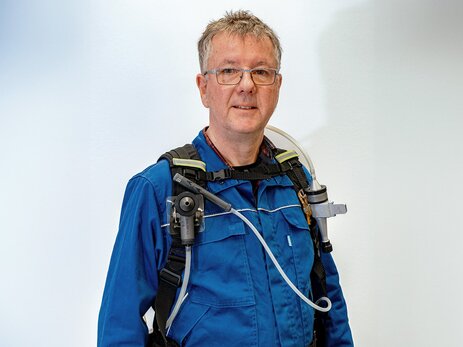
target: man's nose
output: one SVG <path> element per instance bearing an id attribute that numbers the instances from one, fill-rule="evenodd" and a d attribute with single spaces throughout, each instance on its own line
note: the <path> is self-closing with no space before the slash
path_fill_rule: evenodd
<path id="1" fill-rule="evenodd" d="M 243 74 L 239 83 L 238 84 L 239 91 L 248 92 L 254 92 L 256 87 L 251 75 L 251 72 L 247 71 L 243 71 Z"/>

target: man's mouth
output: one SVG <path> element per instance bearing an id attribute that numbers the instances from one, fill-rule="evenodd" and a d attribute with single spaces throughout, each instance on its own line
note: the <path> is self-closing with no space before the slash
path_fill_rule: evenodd
<path id="1" fill-rule="evenodd" d="M 256 109 L 258 107 L 252 106 L 246 106 L 236 105 L 232 107 L 244 110 Z"/>

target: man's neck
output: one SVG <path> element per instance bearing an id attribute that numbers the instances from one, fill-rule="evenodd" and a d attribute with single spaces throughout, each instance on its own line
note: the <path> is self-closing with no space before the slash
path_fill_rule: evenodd
<path id="1" fill-rule="evenodd" d="M 235 134 L 232 136 L 227 136 L 227 134 L 223 134 L 217 135 L 214 129 L 208 128 L 207 131 L 207 135 L 214 145 L 230 166 L 243 166 L 253 164 L 257 159 L 263 139 L 263 132 L 259 134 L 244 134 L 241 136 Z"/>

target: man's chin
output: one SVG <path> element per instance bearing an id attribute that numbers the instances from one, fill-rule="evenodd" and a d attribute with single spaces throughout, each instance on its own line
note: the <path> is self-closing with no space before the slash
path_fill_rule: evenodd
<path id="1" fill-rule="evenodd" d="M 239 136 L 244 136 L 259 135 L 263 133 L 265 128 L 265 123 L 264 125 L 260 124 L 240 124 L 230 129 L 230 132 L 232 132 Z"/>

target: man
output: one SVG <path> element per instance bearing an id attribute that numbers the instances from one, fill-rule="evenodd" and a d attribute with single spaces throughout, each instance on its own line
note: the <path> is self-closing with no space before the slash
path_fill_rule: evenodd
<path id="1" fill-rule="evenodd" d="M 205 202 L 205 229 L 197 234 L 192 250 L 192 261 L 188 292 L 176 317 L 166 333 L 169 340 L 184 346 L 310 346 L 313 340 L 314 310 L 299 299 L 283 280 L 256 237 L 244 223 L 233 214 L 225 213 L 212 203 Z M 239 172 L 246 172 L 257 166 L 275 162 L 272 145 L 264 136 L 264 129 L 277 104 L 282 77 L 279 73 L 281 54 L 279 40 L 273 31 L 259 19 L 246 11 L 229 12 L 223 18 L 208 25 L 198 44 L 201 70 L 196 79 L 203 105 L 209 109 L 209 126 L 200 132 L 193 144 L 209 172 L 229 169 Z M 129 181 L 124 199 L 119 230 L 110 265 L 99 318 L 98 346 L 145 346 L 147 339 L 147 327 L 142 317 L 153 303 L 159 288 L 159 273 L 164 267 L 172 243 L 166 201 L 172 194 L 172 178 L 168 160 L 161 160 Z M 288 276 L 305 295 L 316 295 L 310 276 L 315 254 L 308 224 L 291 181 L 285 174 L 262 180 L 227 179 L 207 183 L 207 189 L 232 205 L 249 219 L 267 242 Z M 353 346 L 345 303 L 339 284 L 336 268 L 329 252 L 320 256 L 326 272 L 326 292 L 333 305 L 324 321 L 324 339 L 327 346 Z"/>

